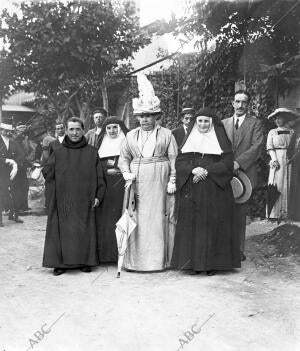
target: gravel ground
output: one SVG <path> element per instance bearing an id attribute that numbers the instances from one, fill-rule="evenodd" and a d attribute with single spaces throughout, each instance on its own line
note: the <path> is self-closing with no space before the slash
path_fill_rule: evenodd
<path id="1" fill-rule="evenodd" d="M 121 279 L 116 279 L 116 269 L 114 265 L 100 266 L 89 274 L 75 270 L 54 278 L 49 269 L 41 267 L 45 232 L 46 216 L 23 216 L 24 224 L 16 224 L 5 220 L 5 227 L 0 229 L 1 284 L 0 323 L 0 351 L 24 350 L 51 351 L 170 351 L 175 350 L 220 351 L 284 351 L 300 351 L 299 300 L 299 268 L 296 255 L 274 256 L 265 256 L 265 244 L 258 245 L 255 236 L 266 233 L 276 228 L 276 224 L 260 221 L 252 223 L 247 227 L 247 259 L 240 270 L 208 277 L 204 275 L 190 276 L 182 272 L 170 271 L 152 274 L 123 272 Z M 35 208 L 34 213 L 41 213 Z"/>

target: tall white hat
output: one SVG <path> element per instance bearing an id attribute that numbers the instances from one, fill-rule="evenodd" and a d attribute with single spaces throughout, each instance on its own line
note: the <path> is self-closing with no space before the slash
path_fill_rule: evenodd
<path id="1" fill-rule="evenodd" d="M 135 98 L 132 100 L 134 115 L 152 114 L 156 114 L 161 112 L 160 106 L 160 102 L 159 98 L 155 94 L 154 89 L 151 83 L 147 78 L 145 74 L 137 74 L 137 80 L 139 91 L 139 98 Z"/>

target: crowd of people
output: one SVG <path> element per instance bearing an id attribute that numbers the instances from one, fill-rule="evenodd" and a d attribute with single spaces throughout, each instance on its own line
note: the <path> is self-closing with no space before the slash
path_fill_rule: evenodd
<path id="1" fill-rule="evenodd" d="M 140 98 L 133 99 L 134 114 L 141 126 L 129 131 L 118 117 L 108 116 L 104 108 L 94 109 L 93 116 L 95 127 L 84 134 L 84 123 L 77 117 L 69 118 L 65 127 L 59 122 L 56 126 L 56 139 L 50 136 L 43 141 L 43 174 L 46 184 L 46 203 L 48 214 L 43 263 L 44 267 L 53 268 L 53 275 L 61 275 L 69 269 L 79 269 L 87 274 L 93 267 L 105 262 L 118 262 L 118 243 L 115 233 L 116 225 L 125 208 L 135 223 L 131 232 L 124 232 L 127 246 L 122 267 L 128 271 L 153 272 L 171 268 L 188 271 L 192 274 L 205 273 L 212 276 L 218 271 L 238 269 L 245 258 L 245 239 L 247 202 L 257 183 L 257 164 L 264 146 L 263 128 L 260 120 L 247 114 L 251 96 L 245 91 L 236 91 L 233 101 L 234 116 L 219 120 L 212 109 L 203 108 L 195 112 L 193 108 L 183 108 L 181 118 L 182 126 L 172 131 L 161 126 L 158 121 L 161 115 L 160 103 L 153 90 L 143 91 L 143 80 L 140 84 Z M 277 186 L 278 194 L 273 205 L 267 208 L 267 218 L 287 218 L 300 220 L 299 202 L 300 190 L 297 181 L 299 177 L 300 124 L 295 123 L 299 115 L 289 110 L 281 108 L 274 111 L 269 117 L 278 127 L 269 131 L 266 148 L 270 158 L 269 185 Z M 18 176 L 24 180 L 27 164 L 20 161 L 17 143 L 9 137 L 12 127 L 2 122 L 0 144 L 0 169 L 1 199 L 8 192 L 13 193 L 13 185 Z M 12 217 L 18 221 L 18 210 L 12 206 Z M 0 208 L 1 215 L 5 205 L 2 201 Z M 292 121 L 295 125 L 294 130 L 290 126 Z M 28 203 L 22 198 L 25 208 Z"/>

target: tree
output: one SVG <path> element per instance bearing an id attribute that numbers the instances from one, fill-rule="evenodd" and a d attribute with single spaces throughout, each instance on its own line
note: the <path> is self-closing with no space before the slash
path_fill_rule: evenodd
<path id="1" fill-rule="evenodd" d="M 115 1 L 97 0 L 95 1 L 53 2 L 33 1 L 29 3 L 21 3 L 18 13 L 11 14 L 6 10 L 2 11 L 0 35 L 9 46 L 5 51 L 6 56 L 15 66 L 15 74 L 12 83 L 13 87 L 36 92 L 40 98 L 51 103 L 59 119 L 65 119 L 71 114 L 86 117 L 91 102 L 102 100 L 102 104 L 107 110 L 109 106 L 107 92 L 107 86 L 112 82 L 112 73 L 118 70 L 119 63 L 132 57 L 133 53 L 151 41 L 146 34 L 140 30 L 134 3 L 129 1 Z"/>
<path id="2" fill-rule="evenodd" d="M 197 52 L 192 55 L 178 55 L 169 69 L 156 74 L 159 84 L 156 85 L 156 94 L 162 98 L 162 105 L 167 105 L 166 111 L 175 110 L 174 101 L 177 101 L 177 108 L 183 106 L 191 106 L 197 109 L 204 105 L 213 107 L 220 118 L 229 117 L 233 112 L 231 102 L 237 82 L 241 82 L 249 91 L 252 96 L 250 112 L 263 120 L 266 135 L 270 126 L 266 116 L 276 107 L 276 92 L 283 93 L 292 86 L 293 82 L 291 78 L 299 73 L 299 36 L 300 2 L 296 0 L 287 1 L 279 0 L 237 1 L 202 1 L 188 1 L 189 6 L 184 17 L 178 21 L 176 33 L 185 36 L 186 40 L 197 38 L 195 46 Z M 258 194 L 254 194 L 254 201 L 250 207 L 250 214 L 254 216 L 263 216 L 265 211 L 262 191 Z M 266 153 L 260 162 L 260 179 L 262 185 L 267 179 Z M 169 126 L 175 127 L 178 120 L 169 116 L 166 121 Z M 169 83 L 171 76 L 172 84 Z"/>

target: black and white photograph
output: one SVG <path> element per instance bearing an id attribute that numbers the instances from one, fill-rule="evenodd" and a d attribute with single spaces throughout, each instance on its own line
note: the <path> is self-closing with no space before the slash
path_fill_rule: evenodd
<path id="1" fill-rule="evenodd" d="M 300 345 L 300 0 L 1 0 L 0 11 L 0 351 L 298 351 Z"/>

